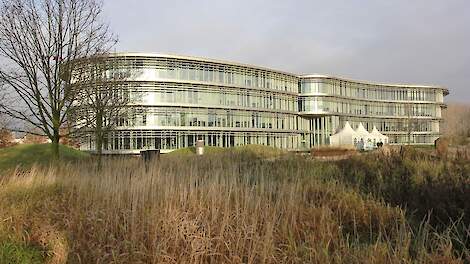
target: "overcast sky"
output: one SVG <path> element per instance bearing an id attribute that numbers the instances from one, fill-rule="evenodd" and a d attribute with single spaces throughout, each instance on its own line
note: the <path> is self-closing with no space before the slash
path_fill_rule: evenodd
<path id="1" fill-rule="evenodd" d="M 354 79 L 384 82 L 441 85 L 449 88 L 451 94 L 447 97 L 447 101 L 470 103 L 470 0 L 370 0 L 316 1 L 238 0 L 234 1 L 182 0 L 153 1 L 149 0 L 104 0 L 105 17 L 120 40 L 115 51 L 153 52 L 206 57 L 257 65 L 300 74 L 316 73 L 340 76 Z"/>

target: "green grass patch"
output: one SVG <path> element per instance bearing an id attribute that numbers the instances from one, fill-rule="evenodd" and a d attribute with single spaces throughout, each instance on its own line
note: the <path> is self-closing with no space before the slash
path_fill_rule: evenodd
<path id="1" fill-rule="evenodd" d="M 235 152 L 254 155 L 255 156 L 259 158 L 273 158 L 287 153 L 287 151 L 277 148 L 268 146 L 252 144 L 253 145 L 247 145 L 235 147 L 233 149 Z"/>
<path id="2" fill-rule="evenodd" d="M 23 244 L 25 243 L 20 243 L 9 241 L 0 241 L 0 263 L 17 264 L 38 264 L 45 262 L 44 252 L 37 248 Z"/>
<path id="3" fill-rule="evenodd" d="M 18 166 L 22 168 L 27 168 L 31 167 L 35 163 L 43 165 L 49 164 L 52 160 L 52 144 L 25 144 L 23 145 L 18 145 L 11 147 L 0 149 L 0 171 L 5 170 L 12 169 Z M 73 161 L 89 157 L 89 154 L 83 152 L 60 144 L 59 149 L 60 157 L 61 161 Z"/>
<path id="4" fill-rule="evenodd" d="M 432 150 L 436 148 L 435 147 L 434 145 L 412 145 L 410 146 L 416 149 L 423 149 L 428 150 L 428 149 Z"/>

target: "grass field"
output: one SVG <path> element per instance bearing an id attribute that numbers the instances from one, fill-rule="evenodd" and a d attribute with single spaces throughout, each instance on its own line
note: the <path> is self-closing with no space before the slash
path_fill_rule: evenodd
<path id="1" fill-rule="evenodd" d="M 107 158 L 101 171 L 91 160 L 34 167 L 30 170 L 4 173 L 0 185 L 0 262 L 25 263 L 170 263 L 463 263 L 470 260 L 469 223 L 468 209 L 470 168 L 468 161 L 454 160 L 437 160 L 425 153 L 408 148 L 400 153 L 359 155 L 351 159 L 335 162 L 319 162 L 308 158 L 261 146 L 250 146 L 242 148 L 210 151 L 202 157 L 184 151 L 162 156 L 159 162 L 145 164 L 138 158 Z"/>
<path id="2" fill-rule="evenodd" d="M 12 169 L 16 167 L 26 168 L 30 168 L 34 164 L 48 165 L 51 161 L 51 152 L 52 154 L 51 144 L 24 144 L 22 145 L 18 145 L 11 147 L 0 149 L 0 171 L 8 169 Z M 61 144 L 59 149 L 61 161 L 66 162 L 86 158 L 90 156 L 85 153 L 68 147 Z"/>

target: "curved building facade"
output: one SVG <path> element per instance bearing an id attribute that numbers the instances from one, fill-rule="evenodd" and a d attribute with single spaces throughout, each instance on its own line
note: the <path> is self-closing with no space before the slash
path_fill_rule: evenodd
<path id="1" fill-rule="evenodd" d="M 446 107 L 444 103 L 444 97 L 449 93 L 446 88 L 434 86 L 389 84 L 383 84 L 351 80 L 321 75 L 307 75 L 301 77 L 299 88 L 299 114 L 305 118 L 299 128 L 306 136 L 311 144 L 328 144 L 329 135 L 333 134 L 348 121 L 355 129 L 361 122 L 369 132 L 375 125 L 381 133 L 388 136 L 391 144 L 433 144 L 440 134 L 440 124 L 442 120 L 441 110 Z"/>
<path id="2" fill-rule="evenodd" d="M 74 69 L 76 75 L 72 82 L 75 88 L 96 84 L 82 81 L 81 75 L 90 75 L 97 63 L 112 65 L 106 69 L 104 82 L 112 82 L 130 99 L 116 127 L 106 134 L 103 153 L 133 154 L 146 149 L 160 149 L 164 152 L 195 145 L 196 140 L 204 140 L 206 146 L 230 147 L 251 144 L 262 144 L 290 150 L 308 149 L 316 145 L 328 144 L 329 137 L 348 120 L 354 126 L 361 122 L 370 130 L 374 124 L 383 133 L 389 136 L 391 143 L 405 143 L 411 134 L 413 144 L 431 144 L 439 135 L 439 125 L 444 96 L 449 92 L 442 87 L 376 84 L 318 75 L 303 76 L 255 66 L 215 60 L 180 56 L 132 53 L 119 53 L 106 56 L 78 60 Z M 81 138 L 81 150 L 95 150 L 93 135 L 89 134 Z"/>
<path id="3" fill-rule="evenodd" d="M 297 127 L 298 110 L 297 101 L 299 79 L 296 75 L 258 67 L 189 57 L 162 55 L 125 53 L 106 56 L 77 62 L 76 73 L 87 74 L 93 63 L 105 63 L 112 66 L 107 75 L 114 76 L 126 76 L 122 78 L 112 78 L 108 81 L 118 81 L 121 89 L 126 90 L 130 99 L 127 112 L 120 120 L 118 126 L 107 134 L 104 144 L 104 152 L 115 153 L 136 153 L 143 149 L 159 149 L 166 151 L 192 146 L 199 139 L 204 140 L 206 145 L 224 147 L 252 144 L 264 144 L 286 149 L 296 149 L 299 143 Z M 86 136 L 81 139 L 81 148 L 85 150 L 94 150 L 93 136 Z M 75 86 L 91 84 L 75 82 Z"/>

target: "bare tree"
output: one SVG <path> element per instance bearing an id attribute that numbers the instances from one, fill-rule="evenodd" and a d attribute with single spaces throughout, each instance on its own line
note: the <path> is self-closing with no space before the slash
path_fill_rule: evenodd
<path id="1" fill-rule="evenodd" d="M 86 59 L 78 60 L 76 64 L 73 76 L 72 88 L 80 99 L 74 103 L 71 113 L 71 120 L 74 120 L 75 134 L 79 136 L 90 135 L 94 136 L 95 149 L 98 159 L 98 167 L 101 167 L 101 162 L 103 147 L 103 141 L 110 131 L 118 125 L 120 119 L 126 112 L 126 107 L 129 102 L 129 92 L 128 88 L 123 81 L 130 76 L 130 72 L 124 69 L 120 69 L 119 64 L 115 61 L 104 56 L 92 57 Z"/>
<path id="2" fill-rule="evenodd" d="M 405 125 L 407 136 L 407 143 L 409 146 L 412 142 L 411 138 L 413 134 L 413 132 L 417 130 L 419 123 L 418 119 L 415 118 L 415 112 L 413 109 L 413 104 L 409 103 L 408 102 L 405 106 L 405 110 L 406 118 Z"/>
<path id="3" fill-rule="evenodd" d="M 453 144 L 467 144 L 467 138 L 470 137 L 470 105 L 466 104 L 456 103 L 448 103 L 448 107 L 443 111 L 443 115 L 444 125 L 441 132 L 450 139 Z"/>
<path id="4" fill-rule="evenodd" d="M 52 141 L 53 153 L 57 159 L 59 153 L 60 127 L 67 122 L 68 112 L 75 96 L 69 86 L 74 59 L 105 53 L 115 42 L 115 37 L 110 33 L 107 25 L 101 21 L 102 3 L 96 0 L 3 0 L 0 7 L 0 55 L 6 63 L 0 70 L 0 80 L 5 100 L 0 103 L 0 111 L 30 126 L 36 127 L 41 135 L 47 136 Z M 18 127 L 14 130 L 21 131 Z"/>

